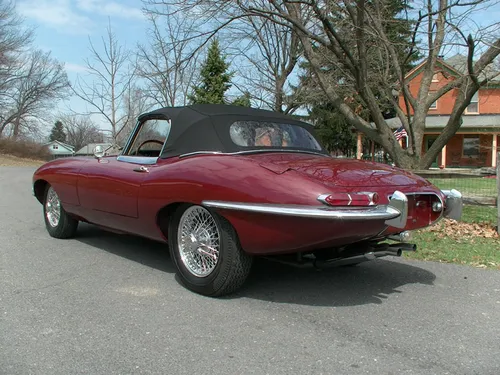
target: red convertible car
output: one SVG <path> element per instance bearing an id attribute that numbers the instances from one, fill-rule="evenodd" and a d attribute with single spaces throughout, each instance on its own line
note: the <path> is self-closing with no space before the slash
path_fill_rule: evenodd
<path id="1" fill-rule="evenodd" d="M 194 105 L 184 107 L 162 108 L 141 115 L 120 155 L 104 156 L 102 150 L 96 149 L 94 157 L 73 157 L 50 161 L 39 168 L 33 175 L 33 193 L 43 206 L 43 215 L 48 233 L 55 238 L 73 237 L 81 220 L 115 232 L 132 234 L 167 243 L 174 264 L 183 284 L 192 291 L 209 296 L 219 296 L 233 292 L 242 286 L 250 271 L 255 256 L 264 256 L 302 266 L 309 265 L 320 267 L 354 264 L 388 255 L 400 256 L 404 250 L 413 251 L 417 248 L 408 242 L 410 231 L 432 225 L 445 216 L 457 219 L 462 215 L 462 196 L 457 190 L 442 191 L 415 174 L 383 164 L 331 157 L 314 136 L 314 127 L 292 117 L 270 111 L 223 105 Z"/>

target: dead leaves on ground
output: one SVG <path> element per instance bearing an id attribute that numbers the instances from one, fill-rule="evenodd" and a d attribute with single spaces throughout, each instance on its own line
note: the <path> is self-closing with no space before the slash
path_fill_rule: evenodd
<path id="1" fill-rule="evenodd" d="M 449 238 L 460 241 L 461 239 L 486 238 L 500 239 L 500 237 L 496 229 L 496 227 L 491 224 L 486 222 L 482 223 L 471 223 L 461 222 L 451 219 L 444 219 L 436 225 L 435 225 L 423 230 L 427 232 L 433 232 L 439 238 Z"/>

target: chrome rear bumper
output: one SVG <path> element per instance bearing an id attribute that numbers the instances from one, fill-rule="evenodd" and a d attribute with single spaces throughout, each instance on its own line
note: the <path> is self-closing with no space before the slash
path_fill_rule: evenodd
<path id="1" fill-rule="evenodd" d="M 449 190 L 442 190 L 443 194 L 446 196 L 444 212 L 443 216 L 451 219 L 458 220 L 461 218 L 463 206 L 463 201 L 462 194 L 458 191 L 454 189 Z"/>
<path id="2" fill-rule="evenodd" d="M 389 205 L 383 205 L 371 207 L 344 208 L 342 207 L 317 206 L 290 205 L 284 204 L 269 204 L 232 202 L 218 201 L 203 201 L 202 205 L 213 208 L 234 210 L 266 214 L 282 215 L 299 217 L 348 221 L 380 220 L 384 220 L 387 225 L 399 228 L 404 228 L 406 224 L 408 209 L 408 200 L 404 193 L 397 191 L 392 196 Z"/>
<path id="3" fill-rule="evenodd" d="M 406 195 L 399 191 L 395 191 L 391 196 L 388 205 L 384 205 L 365 207 L 350 207 L 312 206 L 281 204 L 232 202 L 224 201 L 202 201 L 202 205 L 213 208 L 266 214 L 290 216 L 318 219 L 323 219 L 345 221 L 359 221 L 384 220 L 386 225 L 393 227 L 402 229 L 406 227 L 408 215 L 408 199 Z M 446 197 L 444 204 L 443 216 L 457 220 L 461 218 L 463 201 L 461 193 L 454 189 L 442 191 Z"/>

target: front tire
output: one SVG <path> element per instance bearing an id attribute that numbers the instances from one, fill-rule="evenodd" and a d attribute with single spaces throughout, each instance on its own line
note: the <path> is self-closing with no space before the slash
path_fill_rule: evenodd
<path id="1" fill-rule="evenodd" d="M 57 194 L 51 185 L 47 185 L 44 193 L 43 208 L 43 212 L 46 228 L 50 236 L 59 239 L 65 239 L 73 237 L 78 227 L 78 221 L 72 217 L 65 211 Z"/>
<path id="2" fill-rule="evenodd" d="M 182 283 L 190 290 L 206 296 L 216 297 L 229 294 L 239 289 L 244 283 L 250 271 L 252 263 L 252 257 L 245 253 L 242 249 L 235 231 L 231 224 L 226 219 L 202 206 L 196 205 L 181 205 L 175 212 L 169 225 L 168 234 L 170 255 L 178 271 L 178 275 Z"/>

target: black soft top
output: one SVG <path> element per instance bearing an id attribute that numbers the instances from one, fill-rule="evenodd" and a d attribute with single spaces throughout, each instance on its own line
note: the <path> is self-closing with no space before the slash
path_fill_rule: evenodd
<path id="1" fill-rule="evenodd" d="M 198 151 L 213 151 L 230 152 L 247 151 L 253 149 L 262 149 L 257 146 L 250 147 L 246 146 L 240 146 L 232 141 L 229 128 L 235 121 L 250 121 L 282 123 L 301 127 L 314 135 L 314 127 L 293 117 L 276 112 L 265 110 L 238 106 L 218 104 L 197 104 L 181 107 L 166 107 L 142 114 L 138 117 L 139 122 L 149 119 L 164 119 L 172 121 L 169 135 L 160 157 L 165 158 Z M 315 152 L 327 153 L 324 149 Z"/>

